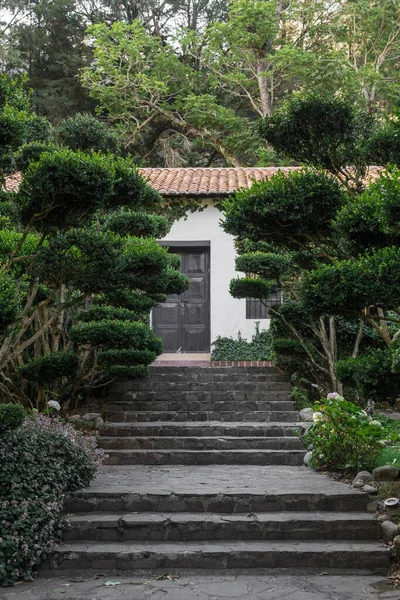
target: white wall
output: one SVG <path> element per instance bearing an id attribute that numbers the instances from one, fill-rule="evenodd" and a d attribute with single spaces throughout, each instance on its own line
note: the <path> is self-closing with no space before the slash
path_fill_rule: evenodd
<path id="1" fill-rule="evenodd" d="M 211 305 L 210 309 L 211 331 L 211 343 L 219 336 L 237 337 L 239 330 L 242 336 L 250 340 L 256 330 L 255 320 L 246 319 L 246 299 L 234 299 L 229 293 L 229 283 L 231 279 L 240 275 L 235 269 L 235 259 L 234 238 L 223 231 L 219 224 L 223 214 L 209 201 L 206 209 L 201 212 L 189 213 L 186 220 L 182 219 L 174 223 L 169 234 L 165 237 L 164 241 L 178 242 L 183 241 L 205 241 L 210 242 L 210 289 Z M 269 328 L 269 319 L 260 319 L 260 330 Z"/>

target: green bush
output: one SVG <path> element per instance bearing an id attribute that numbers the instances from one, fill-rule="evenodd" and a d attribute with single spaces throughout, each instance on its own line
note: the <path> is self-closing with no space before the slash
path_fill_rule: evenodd
<path id="1" fill-rule="evenodd" d="M 71 351 L 67 352 L 59 352 L 51 353 L 40 358 L 31 361 L 19 369 L 21 376 L 26 379 L 40 383 L 45 382 L 52 382 L 63 377 L 72 377 L 76 374 L 79 364 L 79 358 L 77 354 Z"/>
<path id="2" fill-rule="evenodd" d="M 255 252 L 253 253 L 247 253 L 240 255 L 236 258 L 235 270 L 247 273 L 254 273 L 265 279 L 270 279 L 279 280 L 280 277 L 290 271 L 292 263 L 292 257 L 288 254 L 288 255 L 272 253 Z"/>
<path id="3" fill-rule="evenodd" d="M 60 431 L 61 424 L 55 420 L 55 432 L 47 424 L 44 428 L 39 420 L 22 425 L 19 429 L 5 433 L 0 439 L 0 516 L 1 529 L 0 548 L 0 584 L 5 585 L 12 584 L 18 579 L 30 580 L 32 569 L 38 565 L 55 543 L 60 540 L 62 533 L 63 493 L 81 488 L 89 484 L 95 472 L 96 465 L 91 456 Z"/>
<path id="4" fill-rule="evenodd" d="M 244 361 L 271 360 L 271 337 L 269 331 L 262 331 L 261 333 L 255 334 L 250 342 L 238 335 L 238 339 L 222 337 L 218 337 L 216 341 L 212 344 L 214 347 L 212 353 L 211 359 L 215 361 Z"/>
<path id="5" fill-rule="evenodd" d="M 255 278 L 248 277 L 244 278 L 231 279 L 230 286 L 229 290 L 231 295 L 235 298 L 239 299 L 248 298 L 253 298 L 263 300 L 277 291 L 276 286 L 260 278 Z"/>
<path id="6" fill-rule="evenodd" d="M 102 226 L 121 236 L 152 237 L 160 239 L 166 236 L 170 228 L 170 224 L 166 218 L 158 215 L 153 215 L 142 212 L 134 212 L 123 209 L 107 217 L 103 222 Z"/>
<path id="7" fill-rule="evenodd" d="M 400 395 L 400 373 L 393 373 L 393 363 L 394 349 L 388 348 L 376 348 L 368 350 L 363 354 L 355 358 L 350 358 L 336 362 L 336 371 L 338 378 L 364 401 L 371 400 L 378 402 L 384 401 L 394 403 Z"/>
<path id="8" fill-rule="evenodd" d="M 43 153 L 56 150 L 56 145 L 38 141 L 27 144 L 24 144 L 18 151 L 15 156 L 16 165 L 18 169 L 23 172 L 27 170 L 31 163 L 37 162 Z"/>
<path id="9" fill-rule="evenodd" d="M 16 429 L 21 426 L 25 418 L 25 412 L 23 406 L 19 404 L 7 403 L 5 404 L 0 404 L 0 434 L 6 431 L 12 430 Z"/>
<path id="10" fill-rule="evenodd" d="M 24 224 L 35 221 L 37 228 L 41 228 L 47 231 L 53 227 L 64 229 L 68 227 L 80 226 L 92 216 L 94 210 L 101 207 L 113 190 L 114 173 L 111 161 L 107 161 L 106 157 L 95 155 L 88 155 L 81 152 L 74 152 L 68 149 L 60 149 L 55 151 L 41 154 L 38 161 L 30 164 L 25 174 L 19 190 L 18 198 L 21 204 L 21 217 Z"/>
<path id="11" fill-rule="evenodd" d="M 373 469 L 382 449 L 381 441 L 384 434 L 382 426 L 375 421 L 370 421 L 366 413 L 354 404 L 345 400 L 341 396 L 335 395 L 336 397 L 326 398 L 314 404 L 314 424 L 303 437 L 304 442 L 312 449 L 312 465 L 317 468 L 325 468 L 335 471 L 355 471 L 365 469 Z"/>
<path id="12" fill-rule="evenodd" d="M 133 311 L 126 308 L 115 306 L 100 306 L 94 305 L 87 309 L 79 311 L 78 317 L 78 321 L 84 322 L 108 320 L 129 321 L 137 321 L 141 319 L 141 315 L 139 315 Z"/>
<path id="13" fill-rule="evenodd" d="M 111 349 L 98 354 L 97 361 L 99 366 L 106 369 L 118 365 L 130 366 L 143 365 L 147 365 L 153 362 L 156 358 L 157 354 L 148 350 L 123 349 L 117 350 Z"/>
<path id="14" fill-rule="evenodd" d="M 79 150 L 87 152 L 94 151 L 110 152 L 115 153 L 119 151 L 120 147 L 120 143 L 118 134 L 107 126 L 107 124 L 100 121 L 90 114 L 78 113 L 71 117 L 61 122 L 57 132 L 60 142 L 64 145 L 74 150 Z"/>
<path id="15" fill-rule="evenodd" d="M 101 321 L 89 323 L 81 323 L 72 327 L 70 331 L 70 337 L 76 344 L 90 344 L 95 347 L 106 347 L 111 346 L 117 349 L 125 349 L 131 347 L 135 349 L 147 349 L 161 355 L 162 349 L 161 340 L 154 335 L 148 325 L 142 323 L 125 321 Z"/>

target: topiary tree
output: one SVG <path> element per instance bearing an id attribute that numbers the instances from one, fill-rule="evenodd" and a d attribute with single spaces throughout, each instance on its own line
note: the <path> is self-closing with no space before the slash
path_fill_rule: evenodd
<path id="1" fill-rule="evenodd" d="M 24 147 L 19 154 L 25 157 L 24 177 L 17 194 L 5 194 L 3 206 L 7 219 L 0 226 L 0 323 L 0 397 L 17 400 L 36 396 L 38 409 L 43 403 L 46 389 L 68 397 L 84 386 L 105 383 L 115 377 L 145 375 L 148 366 L 163 349 L 149 327 L 149 310 L 170 293 L 180 293 L 188 287 L 188 280 L 179 271 L 179 263 L 155 240 L 169 230 L 171 219 L 164 218 L 161 196 L 144 182 L 130 158 L 117 157 L 112 154 L 53 146 Z M 78 117 L 87 150 L 95 132 L 104 132 L 101 123 L 98 129 L 90 118 L 89 131 L 84 131 L 87 118 Z M 23 140 L 19 138 L 11 143 L 16 150 Z"/>
<path id="2" fill-rule="evenodd" d="M 382 174 L 378 181 L 368 186 L 368 160 L 373 160 L 372 141 L 382 127 L 369 116 L 344 101 L 313 94 L 292 96 L 274 116 L 265 119 L 262 128 L 267 141 L 282 155 L 307 164 L 310 168 L 275 175 L 268 180 L 254 184 L 251 189 L 241 191 L 224 204 L 224 230 L 236 236 L 239 255 L 236 262 L 236 270 L 253 275 L 231 281 L 231 294 L 237 298 L 252 297 L 265 302 L 268 295 L 281 289 L 284 304 L 269 308 L 272 320 L 273 346 L 276 364 L 291 374 L 307 378 L 328 390 L 342 391 L 340 361 L 355 361 L 367 351 L 371 353 L 374 347 L 381 352 L 398 339 L 398 301 L 399 295 L 397 271 L 399 267 L 399 173 L 393 169 Z M 367 398 L 365 386 L 357 390 L 360 396 Z M 374 385 L 379 396 L 379 383 L 376 379 Z M 350 386 L 352 378 L 348 375 L 345 382 Z M 389 356 L 384 364 L 392 364 Z"/>

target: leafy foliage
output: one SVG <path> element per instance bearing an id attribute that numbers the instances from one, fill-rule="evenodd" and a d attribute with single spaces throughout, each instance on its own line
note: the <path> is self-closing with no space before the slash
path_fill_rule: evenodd
<path id="1" fill-rule="evenodd" d="M 15 430 L 7 432 L 0 436 L 0 459 L 3 465 L 0 475 L 0 516 L 2 525 L 0 547 L 0 582 L 5 585 L 14 583 L 16 579 L 30 579 L 33 568 L 39 564 L 46 553 L 61 538 L 63 526 L 62 510 L 64 493 L 89 485 L 96 469 L 96 462 L 76 438 L 64 433 L 70 428 L 57 421 L 41 416 L 36 421 L 28 422 Z"/>
<path id="2" fill-rule="evenodd" d="M 77 113 L 74 117 L 66 118 L 60 125 L 57 131 L 57 135 L 59 140 L 62 144 L 75 151 L 93 152 L 103 152 L 118 153 L 120 146 L 119 138 L 116 132 L 111 130 L 105 123 L 100 121 L 90 114 Z"/>
<path id="3" fill-rule="evenodd" d="M 74 377 L 79 367 L 79 357 L 72 351 L 62 351 L 58 352 L 52 353 L 31 361 L 19 369 L 21 376 L 26 379 L 40 383 L 45 382 L 53 382 L 58 379 L 65 377 Z"/>
<path id="4" fill-rule="evenodd" d="M 0 404 L 0 434 L 4 433 L 5 431 L 14 430 L 21 426 L 25 418 L 25 412 L 23 406 L 19 404 L 7 403 L 5 404 Z"/>
<path id="5" fill-rule="evenodd" d="M 314 404 L 314 424 L 303 437 L 305 443 L 312 447 L 312 465 L 318 468 L 326 468 L 336 471 L 359 471 L 365 469 L 370 470 L 376 466 L 376 461 L 382 449 L 380 442 L 383 431 L 381 425 L 370 421 L 365 411 L 361 411 L 359 407 L 339 396 L 338 398 L 324 399 Z"/>
<path id="6" fill-rule="evenodd" d="M 261 333 L 255 334 L 250 342 L 240 336 L 240 332 L 237 339 L 231 338 L 218 337 L 213 343 L 213 347 L 211 360 L 216 361 L 267 361 L 271 359 L 271 337 L 269 331 L 262 331 Z"/>
<path id="7" fill-rule="evenodd" d="M 393 372 L 394 348 L 372 348 L 356 358 L 350 358 L 336 362 L 336 371 L 340 379 L 352 390 L 355 395 L 367 400 L 379 401 L 383 400 L 394 404 L 400 395 L 400 374 Z"/>

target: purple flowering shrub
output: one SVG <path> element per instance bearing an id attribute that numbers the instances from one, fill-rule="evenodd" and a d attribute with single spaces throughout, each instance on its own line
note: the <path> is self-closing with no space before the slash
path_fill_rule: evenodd
<path id="1" fill-rule="evenodd" d="M 66 437 L 76 446 L 86 452 L 96 466 L 100 467 L 103 461 L 107 456 L 104 450 L 97 446 L 97 438 L 93 435 L 87 435 L 75 428 L 72 424 L 62 422 L 58 416 L 50 416 L 40 413 L 33 419 L 26 419 L 25 425 L 35 430 L 46 430 L 60 433 Z"/>
<path id="2" fill-rule="evenodd" d="M 35 420 L 26 419 L 23 425 L 17 429 L 0 436 L 0 539 L 0 584 L 7 585 L 14 583 L 18 579 L 30 579 L 33 567 L 37 566 L 54 544 L 61 539 L 63 527 L 62 507 L 65 492 L 83 488 L 90 483 L 104 454 L 96 448 L 94 439 L 76 431 L 72 426 L 63 424 L 58 418 L 39 415 Z"/>

